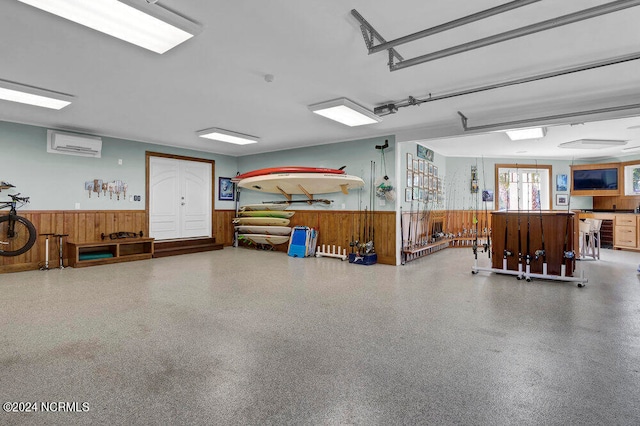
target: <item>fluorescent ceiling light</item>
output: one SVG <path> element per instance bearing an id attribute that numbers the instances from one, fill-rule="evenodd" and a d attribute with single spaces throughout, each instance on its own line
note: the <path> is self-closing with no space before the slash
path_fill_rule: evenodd
<path id="1" fill-rule="evenodd" d="M 628 144 L 626 140 L 611 140 L 589 139 L 581 139 L 578 140 L 562 143 L 558 145 L 559 148 L 580 149 L 604 149 Z"/>
<path id="2" fill-rule="evenodd" d="M 47 90 L 20 84 L 3 80 L 0 80 L 0 99 L 15 102 L 53 109 L 59 110 L 69 105 L 74 100 L 72 96 Z"/>
<path id="3" fill-rule="evenodd" d="M 239 145 L 243 145 L 255 143 L 259 141 L 258 137 L 248 135 L 231 131 L 218 128 L 211 128 L 204 130 L 197 132 L 198 136 L 205 138 Z"/>
<path id="4" fill-rule="evenodd" d="M 546 134 L 546 127 L 538 127 L 534 128 L 521 129 L 507 130 L 504 131 L 512 141 L 532 139 L 538 139 L 543 138 Z"/>
<path id="5" fill-rule="evenodd" d="M 377 123 L 382 121 L 381 118 L 365 108 L 345 98 L 341 98 L 308 106 L 312 112 L 341 123 L 352 127 L 357 126 Z"/>
<path id="6" fill-rule="evenodd" d="M 161 54 L 191 38 L 201 30 L 198 25 L 158 5 L 150 4 L 144 0 L 18 0 L 24 3 L 53 14 L 112 36 L 155 52 Z"/>

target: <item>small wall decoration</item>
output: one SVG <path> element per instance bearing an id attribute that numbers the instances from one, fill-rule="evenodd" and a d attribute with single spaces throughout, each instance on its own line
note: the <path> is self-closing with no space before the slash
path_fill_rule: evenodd
<path id="1" fill-rule="evenodd" d="M 407 187 L 412 187 L 413 185 L 413 174 L 412 170 L 407 170 Z"/>
<path id="2" fill-rule="evenodd" d="M 417 147 L 417 156 L 424 159 L 429 161 L 433 161 L 434 157 L 434 152 L 431 150 L 423 146 L 418 144 Z"/>
<path id="3" fill-rule="evenodd" d="M 128 188 L 128 184 L 120 180 L 115 180 L 110 182 L 100 179 L 95 179 L 91 181 L 85 181 L 84 186 L 85 189 L 88 193 L 89 198 L 91 198 L 94 192 L 99 199 L 101 195 L 105 197 L 109 192 L 109 199 L 113 200 L 115 195 L 116 201 L 120 201 L 120 197 L 122 194 L 122 200 L 126 200 L 126 195 Z"/>
<path id="4" fill-rule="evenodd" d="M 409 187 L 405 189 L 405 200 L 406 202 L 410 202 L 412 200 L 412 196 L 413 192 L 412 188 Z"/>
<path id="5" fill-rule="evenodd" d="M 478 180 L 477 170 L 477 166 L 471 166 L 471 193 L 477 193 L 479 189 Z"/>
<path id="6" fill-rule="evenodd" d="M 494 195 L 492 190 L 488 190 L 486 189 L 482 191 L 482 201 L 485 202 L 493 202 L 494 200 Z"/>
<path id="7" fill-rule="evenodd" d="M 407 169 L 412 170 L 413 164 L 413 157 L 411 153 L 407 153 Z"/>
<path id="8" fill-rule="evenodd" d="M 231 183 L 231 178 L 223 177 L 219 177 L 219 183 L 218 200 L 226 200 L 233 201 L 235 197 L 234 190 L 234 186 L 232 182 Z"/>
<path id="9" fill-rule="evenodd" d="M 559 174 L 557 175 L 556 176 L 556 191 L 567 191 L 568 189 L 568 176 L 565 174 Z"/>
<path id="10" fill-rule="evenodd" d="M 568 206 L 568 200 L 569 196 L 566 194 L 556 194 L 556 205 L 561 206 Z"/>

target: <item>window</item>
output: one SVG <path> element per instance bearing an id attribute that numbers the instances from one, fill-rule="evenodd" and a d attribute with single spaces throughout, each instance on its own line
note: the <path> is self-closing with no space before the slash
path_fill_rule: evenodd
<path id="1" fill-rule="evenodd" d="M 501 210 L 549 210 L 551 205 L 550 201 L 552 192 L 551 183 L 551 166 L 546 166 L 507 164 L 496 164 L 496 188 L 498 188 L 496 200 L 496 209 Z"/>

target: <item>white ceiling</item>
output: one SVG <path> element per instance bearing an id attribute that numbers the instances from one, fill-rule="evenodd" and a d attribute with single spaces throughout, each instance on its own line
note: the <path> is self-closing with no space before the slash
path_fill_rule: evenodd
<path id="1" fill-rule="evenodd" d="M 628 139 L 627 147 L 640 145 L 640 117 L 570 126 L 551 126 L 545 139 L 511 143 L 503 133 L 466 136 L 457 112 L 464 112 L 471 127 L 638 103 L 640 92 L 639 60 L 550 79 L 402 108 L 376 125 L 349 128 L 309 112 L 307 105 L 344 96 L 370 109 L 411 96 L 422 98 L 523 77 L 640 51 L 640 6 L 391 72 L 388 68 L 386 52 L 368 55 L 358 23 L 349 11 L 356 8 L 387 41 L 502 4 L 508 0 L 389 1 L 373 0 L 277 0 L 263 1 L 161 0 L 157 3 L 203 25 L 201 34 L 161 56 L 41 11 L 15 0 L 4 0 L 0 6 L 0 78 L 76 96 L 74 104 L 58 112 L 0 101 L 0 120 L 38 125 L 236 156 L 391 134 L 396 134 L 398 141 L 421 141 L 439 153 L 452 156 L 585 158 L 623 155 L 619 148 L 599 151 L 556 149 L 559 143 L 582 138 Z M 396 48 L 406 59 L 609 2 L 593 0 L 546 0 Z M 213 126 L 261 137 L 259 144 L 238 146 L 198 138 L 194 132 Z M 640 116 L 640 109 L 615 114 L 580 116 L 570 121 L 580 123 L 607 118 Z M 264 81 L 266 73 L 274 75 L 274 82 Z"/>

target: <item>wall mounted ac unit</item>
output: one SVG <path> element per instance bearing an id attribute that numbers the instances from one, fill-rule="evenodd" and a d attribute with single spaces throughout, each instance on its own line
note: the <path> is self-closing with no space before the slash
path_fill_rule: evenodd
<path id="1" fill-rule="evenodd" d="M 100 137 L 65 132 L 54 130 L 47 130 L 47 152 L 51 153 L 100 158 L 101 156 L 102 141 Z"/>

